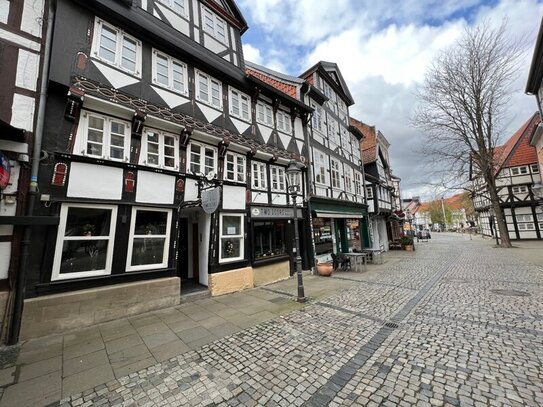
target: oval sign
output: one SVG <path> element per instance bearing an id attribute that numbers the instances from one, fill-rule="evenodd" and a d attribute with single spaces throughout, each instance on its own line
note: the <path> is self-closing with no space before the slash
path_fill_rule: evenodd
<path id="1" fill-rule="evenodd" d="M 11 172 L 11 166 L 7 157 L 1 152 L 0 153 L 0 189 L 5 189 L 9 184 Z"/>
<path id="2" fill-rule="evenodd" d="M 220 203 L 221 191 L 220 187 L 215 187 L 207 189 L 201 191 L 201 204 L 203 209 L 205 213 L 211 214 L 215 212 L 218 208 Z"/>

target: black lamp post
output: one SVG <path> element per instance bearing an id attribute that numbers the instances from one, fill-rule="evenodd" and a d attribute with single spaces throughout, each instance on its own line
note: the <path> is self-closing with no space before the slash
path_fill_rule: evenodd
<path id="1" fill-rule="evenodd" d="M 293 248 L 293 252 L 295 259 L 295 263 L 298 285 L 298 291 L 297 302 L 305 302 L 306 300 L 304 293 L 303 280 L 301 266 L 301 259 L 299 247 L 299 237 L 298 222 L 296 202 L 296 198 L 299 192 L 301 192 L 301 164 L 293 160 L 290 162 L 286 171 L 287 176 L 289 193 L 292 199 L 293 210 L 294 212 L 293 216 L 294 226 L 295 243 Z"/>

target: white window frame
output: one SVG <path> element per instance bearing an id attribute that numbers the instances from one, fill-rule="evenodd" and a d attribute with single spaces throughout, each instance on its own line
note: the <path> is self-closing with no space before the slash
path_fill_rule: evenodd
<path id="1" fill-rule="evenodd" d="M 315 179 L 315 184 L 326 185 L 326 171 L 327 169 L 326 156 L 321 150 L 314 149 L 313 152 Z M 319 180 L 320 177 L 323 180 Z"/>
<path id="2" fill-rule="evenodd" d="M 170 239 L 171 231 L 172 209 L 167 209 L 144 207 L 133 207 L 132 211 L 127 256 L 126 271 L 133 271 L 155 269 L 164 268 L 168 267 L 169 253 Z M 135 226 L 137 211 L 161 212 L 167 212 L 166 235 L 154 235 L 148 236 L 145 238 L 154 239 L 165 239 L 163 254 L 163 260 L 161 263 L 151 264 L 132 266 L 131 263 L 133 251 L 134 238 L 147 235 L 135 235 Z"/>
<path id="3" fill-rule="evenodd" d="M 341 176 L 341 165 L 340 161 L 337 160 L 332 158 L 331 161 L 331 182 L 332 188 L 337 189 L 342 189 Z"/>
<path id="4" fill-rule="evenodd" d="M 257 110 L 256 121 L 269 127 L 273 127 L 273 111 L 271 106 L 261 101 L 257 101 Z"/>
<path id="5" fill-rule="evenodd" d="M 51 281 L 63 280 L 68 279 L 107 275 L 111 274 L 117 216 L 117 206 L 113 205 L 103 205 L 81 204 L 64 203 L 61 207 L 59 225 L 56 243 Z M 60 267 L 62 259 L 62 254 L 64 241 L 79 241 L 83 240 L 87 241 L 108 240 L 108 247 L 106 257 L 105 269 L 101 270 L 95 270 L 73 273 L 60 273 Z M 109 235 L 107 237 L 103 236 L 65 236 L 68 213 L 70 208 L 106 209 L 111 210 Z"/>
<path id="6" fill-rule="evenodd" d="M 337 146 L 341 147 L 341 139 L 340 137 L 338 124 L 336 120 L 329 117 L 328 122 L 328 137 L 329 141 Z"/>
<path id="7" fill-rule="evenodd" d="M 373 187 L 371 186 L 366 186 L 366 197 L 369 199 L 373 199 L 374 195 L 373 194 Z"/>
<path id="8" fill-rule="evenodd" d="M 244 247 L 245 243 L 244 232 L 244 224 L 245 220 L 244 218 L 244 214 L 236 213 L 221 213 L 219 217 L 219 263 L 227 263 L 242 260 L 244 259 Z M 227 258 L 223 259 L 222 252 L 222 239 L 238 239 L 240 242 L 240 256 L 233 258 Z M 223 235 L 223 219 L 225 216 L 230 217 L 240 217 L 240 233 L 235 235 Z"/>
<path id="9" fill-rule="evenodd" d="M 344 179 L 345 191 L 349 193 L 353 193 L 354 187 L 353 188 L 354 177 L 353 170 L 351 167 L 344 165 Z"/>
<path id="10" fill-rule="evenodd" d="M 286 192 L 287 188 L 286 187 L 286 173 L 284 167 L 276 166 L 271 165 L 270 168 L 271 185 L 270 186 L 272 192 Z"/>
<path id="11" fill-rule="evenodd" d="M 246 94 L 230 86 L 229 87 L 229 111 L 232 116 L 239 118 L 250 123 L 251 119 L 251 98 Z M 237 114 L 235 111 L 237 108 Z"/>
<path id="12" fill-rule="evenodd" d="M 92 48 L 92 55 L 97 59 L 107 64 L 115 67 L 139 78 L 141 78 L 142 55 L 142 43 L 134 37 L 128 34 L 122 30 L 98 18 L 95 19 Z M 111 31 L 114 31 L 116 36 L 116 49 L 109 51 L 114 53 L 114 60 L 112 61 L 104 57 L 100 56 L 100 52 L 102 32 L 103 27 Z M 136 49 L 136 59 L 134 62 L 136 68 L 132 71 L 131 69 L 124 67 L 122 62 L 123 56 L 122 52 L 123 46 L 123 42 L 126 40 L 135 43 Z"/>
<path id="13" fill-rule="evenodd" d="M 131 126 L 129 122 L 123 120 L 97 113 L 85 110 L 82 110 L 80 123 L 78 127 L 77 140 L 77 146 L 76 153 L 80 155 L 97 158 L 121 162 L 129 162 L 130 156 Z M 123 157 L 122 159 L 111 157 L 111 148 L 115 148 L 120 149 L 120 146 L 112 145 L 112 139 L 111 124 L 115 122 L 124 125 L 125 130 L 124 134 Z M 91 142 L 88 138 L 90 121 L 90 117 L 98 118 L 104 121 L 104 125 L 102 143 Z M 102 155 L 89 154 L 87 151 L 87 143 L 96 144 L 101 144 L 102 148 Z"/>
<path id="14" fill-rule="evenodd" d="M 188 13 L 188 9 L 187 0 L 157 0 L 172 10 L 177 14 L 183 17 L 188 18 L 189 14 Z"/>
<path id="15" fill-rule="evenodd" d="M 511 174 L 515 176 L 518 175 L 525 175 L 529 174 L 527 166 L 518 166 L 520 167 L 515 167 L 511 168 Z"/>
<path id="16" fill-rule="evenodd" d="M 252 179 L 251 186 L 252 184 L 252 189 L 265 190 L 267 189 L 267 167 L 266 163 L 256 161 L 252 161 L 251 166 Z"/>
<path id="17" fill-rule="evenodd" d="M 155 49 L 153 49 L 152 74 L 152 83 L 158 86 L 163 87 L 172 91 L 184 95 L 188 95 L 188 73 L 186 64 L 178 60 L 173 58 L 166 54 Z M 167 84 L 162 83 L 158 79 L 158 71 L 157 66 L 159 58 L 163 58 L 167 60 L 168 75 L 167 76 Z M 181 72 L 183 77 L 182 89 L 178 89 L 175 87 L 174 74 L 175 70 L 174 69 L 176 66 L 181 68 Z"/>
<path id="18" fill-rule="evenodd" d="M 240 183 L 246 183 L 246 156 L 232 152 L 227 152 L 225 156 L 224 163 L 224 180 Z M 227 167 L 228 163 L 233 163 L 233 171 L 228 171 Z M 243 166 L 240 170 L 239 165 Z M 238 160 L 242 160 L 241 164 Z"/>
<path id="19" fill-rule="evenodd" d="M 190 143 L 187 149 L 187 173 L 198 175 L 207 175 L 212 170 L 216 177 L 217 173 L 218 157 L 218 152 L 216 147 L 210 146 L 202 143 L 196 142 L 190 142 Z M 205 164 L 206 151 L 213 151 L 213 167 L 212 169 Z M 197 145 L 200 149 L 200 153 L 196 154 L 199 158 L 199 162 L 193 161 L 193 154 L 192 147 Z M 193 164 L 199 166 L 200 172 L 194 172 L 191 168 Z M 202 172 L 202 171 L 210 170 L 206 173 Z"/>
<path id="20" fill-rule="evenodd" d="M 201 102 L 220 110 L 222 110 L 223 106 L 222 83 L 211 76 L 201 71 L 196 70 L 196 99 Z M 207 87 L 206 97 L 203 97 L 203 89 L 201 89 L 201 79 L 204 79 L 205 83 Z M 218 95 L 214 96 L 214 90 L 218 90 Z"/>
<path id="21" fill-rule="evenodd" d="M 225 20 L 221 18 L 207 7 L 202 6 L 202 26 L 204 31 L 223 44 L 229 46 L 228 33 L 228 26 Z"/>
<path id="22" fill-rule="evenodd" d="M 539 165 L 537 164 L 531 164 L 531 169 L 532 173 L 539 173 Z"/>
<path id="23" fill-rule="evenodd" d="M 290 134 L 292 130 L 292 128 L 290 120 L 291 120 L 290 115 L 289 115 L 285 112 L 281 110 L 277 110 L 277 129 L 282 132 L 285 133 Z"/>
<path id="24" fill-rule="evenodd" d="M 520 186 L 516 186 L 512 187 L 512 192 L 515 194 L 523 194 L 528 193 L 528 187 L 524 185 Z"/>
<path id="25" fill-rule="evenodd" d="M 179 149 L 179 137 L 178 135 L 162 131 L 152 128 L 144 128 L 142 134 L 141 149 L 140 153 L 139 164 L 151 167 L 160 168 L 177 171 L 180 167 L 179 162 L 180 162 Z M 165 143 L 165 138 L 173 138 L 174 142 L 173 149 L 174 147 L 174 166 L 166 166 L 165 161 L 166 156 L 165 151 L 166 147 L 173 147 Z M 149 143 L 158 144 L 158 164 L 152 164 L 148 162 L 149 147 Z M 149 142 L 148 138 L 149 132 L 158 135 L 158 143 L 153 142 Z"/>
<path id="26" fill-rule="evenodd" d="M 355 136 L 352 136 L 351 138 L 352 150 L 353 157 L 355 164 L 358 164 L 358 162 L 361 158 L 360 153 L 360 144 Z"/>
<path id="27" fill-rule="evenodd" d="M 325 132 L 324 131 L 324 111 L 322 107 L 316 104 L 313 105 L 314 109 L 312 120 L 312 125 L 313 129 L 321 133 Z"/>
<path id="28" fill-rule="evenodd" d="M 362 174 L 359 172 L 355 170 L 354 173 L 354 180 L 355 194 L 362 197 L 363 195 L 363 189 Z"/>

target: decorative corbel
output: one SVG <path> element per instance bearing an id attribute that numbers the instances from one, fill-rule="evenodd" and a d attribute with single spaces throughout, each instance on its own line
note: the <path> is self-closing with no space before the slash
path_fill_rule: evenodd
<path id="1" fill-rule="evenodd" d="M 277 154 L 276 156 L 275 154 L 269 159 L 269 163 L 273 164 L 274 163 L 278 160 Z"/>
<path id="2" fill-rule="evenodd" d="M 228 136 L 224 136 L 220 143 L 219 141 L 218 148 L 218 150 L 219 158 L 223 159 L 227 151 L 231 141 L 229 137 Z"/>
<path id="3" fill-rule="evenodd" d="M 261 92 L 261 90 L 257 87 L 255 87 L 252 96 L 252 100 L 253 104 L 256 104 L 260 96 Z"/>
<path id="4" fill-rule="evenodd" d="M 258 150 L 256 146 L 252 146 L 249 152 L 248 151 L 248 155 L 249 157 L 253 157 L 257 154 Z"/>
<path id="5" fill-rule="evenodd" d="M 309 122 L 311 119 L 312 113 L 304 112 L 300 114 L 302 115 L 301 116 L 302 122 L 304 126 L 307 126 Z"/>
<path id="6" fill-rule="evenodd" d="M 78 88 L 71 86 L 68 92 L 64 115 L 65 119 L 71 122 L 75 122 L 79 115 L 85 95 L 84 91 Z"/>
<path id="7" fill-rule="evenodd" d="M 272 102 L 272 107 L 274 114 L 276 114 L 279 108 L 280 103 L 278 99 L 276 98 L 274 98 Z"/>
<path id="8" fill-rule="evenodd" d="M 290 118 L 291 118 L 292 127 L 294 127 L 294 123 L 296 118 L 299 114 L 299 108 L 297 107 L 293 107 L 291 110 Z"/>
<path id="9" fill-rule="evenodd" d="M 141 137 L 144 123 L 146 119 L 146 114 L 140 111 L 135 111 L 132 120 L 132 135 L 134 136 Z"/>
<path id="10" fill-rule="evenodd" d="M 180 134 L 180 147 L 186 149 L 187 147 L 193 132 L 193 128 L 190 126 L 186 126 L 182 131 Z"/>

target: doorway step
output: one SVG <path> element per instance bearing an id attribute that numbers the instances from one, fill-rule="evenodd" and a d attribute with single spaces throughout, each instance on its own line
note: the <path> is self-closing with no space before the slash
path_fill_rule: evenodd
<path id="1" fill-rule="evenodd" d="M 202 285 L 198 283 L 191 279 L 183 279 L 181 282 L 181 295 L 180 297 L 181 303 L 193 302 L 199 300 L 211 297 L 211 294 L 207 286 Z"/>

